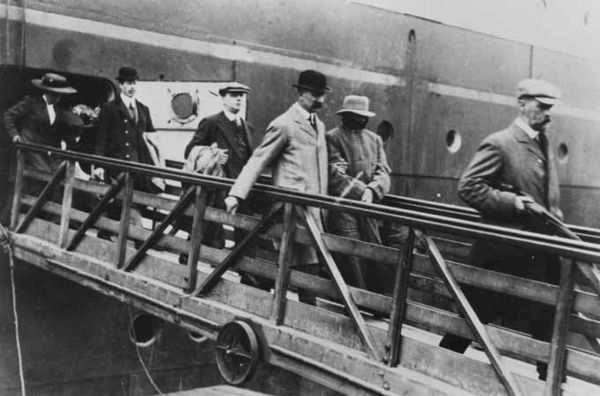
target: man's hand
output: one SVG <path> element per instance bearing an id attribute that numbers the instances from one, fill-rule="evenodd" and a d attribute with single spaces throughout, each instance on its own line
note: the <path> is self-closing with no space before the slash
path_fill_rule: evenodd
<path id="1" fill-rule="evenodd" d="M 518 212 L 522 212 L 526 210 L 526 206 L 529 204 L 535 203 L 535 202 L 532 197 L 531 197 L 527 195 L 517 195 L 515 201 L 515 206 Z"/>
<path id="2" fill-rule="evenodd" d="M 235 214 L 239 205 L 239 201 L 237 197 L 231 196 L 227 196 L 224 200 L 225 205 L 228 213 Z"/>
<path id="3" fill-rule="evenodd" d="M 223 166 L 227 163 L 229 157 L 228 152 L 228 150 L 221 150 L 222 152 L 219 159 L 219 163 L 222 167 Z"/>
<path id="4" fill-rule="evenodd" d="M 105 179 L 105 172 L 104 168 L 98 167 L 99 168 L 95 168 L 92 173 L 92 178 L 93 180 L 97 180 L 104 181 Z"/>
<path id="5" fill-rule="evenodd" d="M 20 135 L 16 135 L 12 138 L 12 142 L 15 143 L 17 143 L 22 141 L 22 137 L 21 139 Z"/>
<path id="6" fill-rule="evenodd" d="M 337 173 L 344 175 L 346 173 L 348 166 L 348 162 L 342 160 L 331 164 L 333 168 Z"/>
<path id="7" fill-rule="evenodd" d="M 361 198 L 361 201 L 364 203 L 372 203 L 373 201 L 373 193 L 372 189 L 368 188 L 366 188 Z"/>

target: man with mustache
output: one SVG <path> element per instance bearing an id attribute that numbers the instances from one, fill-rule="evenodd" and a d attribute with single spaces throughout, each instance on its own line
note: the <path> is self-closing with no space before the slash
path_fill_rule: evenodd
<path id="1" fill-rule="evenodd" d="M 458 184 L 459 195 L 468 204 L 481 212 L 482 217 L 485 222 L 536 232 L 551 233 L 531 212 L 539 212 L 543 208 L 559 218 L 563 217 L 559 205 L 559 188 L 557 172 L 553 159 L 553 154 L 546 135 L 546 128 L 551 119 L 551 108 L 559 102 L 560 92 L 556 87 L 542 80 L 526 79 L 518 84 L 517 91 L 519 114 L 510 126 L 485 138 Z M 554 307 L 498 293 L 465 286 L 464 291 L 482 322 L 487 323 L 499 316 L 511 327 L 531 334 L 535 338 L 549 342 L 552 334 Z M 486 241 L 475 241 L 469 257 L 471 265 L 516 276 L 555 284 L 559 283 L 560 267 L 559 258 L 553 255 Z M 448 333 L 441 341 L 440 346 L 462 353 L 470 345 L 470 340 Z M 537 367 L 540 380 L 546 378 L 547 367 L 546 363 L 538 362 Z"/>
<path id="2" fill-rule="evenodd" d="M 297 87 L 297 101 L 284 113 L 271 122 L 259 147 L 257 147 L 237 178 L 225 200 L 226 209 L 232 213 L 237 210 L 240 200 L 246 199 L 253 185 L 261 173 L 267 166 L 271 166 L 273 185 L 314 194 L 327 194 L 328 184 L 328 159 L 324 125 L 316 116 L 315 111 L 322 107 L 326 93 L 330 91 L 324 74 L 313 70 L 306 70 L 300 73 L 298 83 L 292 86 Z M 298 244 L 294 249 L 294 257 L 297 269 L 315 275 L 318 271 L 318 258 L 313 247 Z M 315 305 L 315 295 L 309 291 L 302 290 L 298 293 L 300 301 Z M 321 209 L 312 207 L 308 209 L 319 226 L 322 227 Z"/>

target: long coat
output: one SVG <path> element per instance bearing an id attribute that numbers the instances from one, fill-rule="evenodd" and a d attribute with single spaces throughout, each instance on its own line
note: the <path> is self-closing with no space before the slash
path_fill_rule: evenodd
<path id="1" fill-rule="evenodd" d="M 391 184 L 390 177 L 390 168 L 387 162 L 382 140 L 379 136 L 368 130 L 349 130 L 342 126 L 327 132 L 326 137 L 328 147 L 330 168 L 329 181 L 329 194 L 347 199 L 360 200 L 366 189 L 370 188 L 373 192 L 375 202 L 380 201 L 389 192 Z M 379 265 L 376 261 L 362 260 L 355 256 L 345 256 L 340 261 L 342 273 L 349 283 L 374 291 L 385 293 L 392 293 L 394 274 L 393 269 L 386 265 Z M 347 237 L 378 244 L 382 244 L 377 219 L 357 215 L 342 211 L 330 214 L 328 223 L 331 231 Z M 341 161 L 346 161 L 348 165 L 346 172 L 342 173 L 337 170 L 335 164 Z"/>
<path id="2" fill-rule="evenodd" d="M 45 145 L 61 149 L 61 137 L 59 132 L 56 128 L 56 121 L 59 117 L 62 110 L 55 106 L 56 118 L 54 124 L 50 124 L 50 120 L 46 104 L 42 96 L 27 96 L 24 100 L 7 110 L 4 115 L 4 119 L 6 130 L 12 141 L 15 136 L 20 136 L 23 142 Z M 28 152 L 26 156 L 26 165 L 42 170 L 50 172 L 56 170 L 60 161 L 44 153 L 40 153 Z"/>
<path id="3" fill-rule="evenodd" d="M 132 161 L 154 165 L 153 161 L 143 136 L 144 132 L 155 132 L 148 107 L 136 100 L 138 118 L 137 122 L 131 117 L 128 108 L 118 96 L 116 99 L 105 104 L 100 112 L 95 154 L 123 160 Z M 148 177 L 135 177 L 136 188 L 145 191 L 153 191 L 152 183 Z M 109 175 L 116 177 L 117 170 L 109 170 Z"/>
<path id="4" fill-rule="evenodd" d="M 533 140 L 514 122 L 508 128 L 490 135 L 482 142 L 470 164 L 462 176 L 458 185 L 459 195 L 465 202 L 481 212 L 485 222 L 537 232 L 547 232 L 542 224 L 526 214 L 518 213 L 515 208 L 516 191 L 529 195 L 538 203 L 560 218 L 562 214 L 559 208 L 559 184 L 552 151 L 549 146 L 547 159 L 540 149 L 537 142 Z M 470 263 L 476 266 L 545 282 L 558 283 L 559 277 L 559 259 L 552 255 L 534 252 L 508 245 L 478 241 L 473 246 L 470 256 Z M 486 320 L 491 320 L 494 312 L 504 315 L 517 313 L 516 321 L 527 322 L 522 330 L 532 332 L 535 337 L 548 340 L 551 333 L 553 311 L 546 306 L 533 306 L 507 296 L 500 297 L 491 292 L 477 290 L 469 292 L 469 296 L 478 312 Z"/>
<path id="5" fill-rule="evenodd" d="M 252 186 L 266 167 L 271 165 L 273 184 L 280 187 L 315 194 L 327 194 L 328 182 L 328 160 L 325 136 L 325 126 L 318 118 L 316 122 L 316 131 L 297 109 L 293 105 L 284 113 L 271 122 L 260 145 L 256 149 L 231 188 L 228 194 L 246 200 Z M 313 263 L 317 262 L 315 249 L 299 249 L 297 259 L 299 263 Z M 322 217 L 319 208 L 309 208 L 320 227 L 322 225 Z"/>
<path id="6" fill-rule="evenodd" d="M 185 158 L 187 158 L 192 148 L 197 145 L 208 146 L 216 142 L 219 149 L 228 149 L 229 158 L 224 167 L 226 177 L 231 178 L 237 178 L 246 163 L 250 157 L 253 147 L 253 127 L 249 122 L 242 120 L 242 125 L 243 137 L 238 134 L 237 126 L 225 116 L 224 111 L 219 113 L 209 116 L 201 120 L 193 137 L 185 149 Z M 238 140 L 243 138 L 242 145 Z"/>

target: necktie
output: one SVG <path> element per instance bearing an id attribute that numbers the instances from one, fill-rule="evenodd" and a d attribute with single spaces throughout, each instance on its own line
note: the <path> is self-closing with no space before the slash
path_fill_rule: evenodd
<path id="1" fill-rule="evenodd" d="M 545 133 L 539 133 L 537 139 L 539 147 L 542 153 L 546 159 L 548 158 L 547 153 L 548 155 L 548 141 L 546 136 Z"/>
<path id="2" fill-rule="evenodd" d="M 316 117 L 314 113 L 311 113 L 309 116 L 309 122 L 312 127 L 316 132 L 317 130 Z"/>
<path id="3" fill-rule="evenodd" d="M 131 118 L 136 122 L 137 122 L 137 115 L 135 107 L 134 108 L 133 103 L 130 103 L 129 110 Z"/>

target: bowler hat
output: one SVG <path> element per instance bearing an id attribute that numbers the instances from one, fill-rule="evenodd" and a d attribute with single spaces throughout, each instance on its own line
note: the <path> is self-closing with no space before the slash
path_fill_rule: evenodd
<path id="1" fill-rule="evenodd" d="M 369 110 L 369 101 L 368 97 L 364 96 L 353 95 L 349 95 L 344 98 L 343 103 L 342 109 L 336 112 L 336 114 L 340 114 L 349 112 L 357 114 L 366 117 L 372 117 L 376 114 L 370 111 Z"/>
<path id="2" fill-rule="evenodd" d="M 118 75 L 115 79 L 120 82 L 127 81 L 135 81 L 139 79 L 139 76 L 137 70 L 131 67 L 121 67 L 118 71 Z"/>
<path id="3" fill-rule="evenodd" d="M 241 93 L 246 94 L 250 91 L 250 87 L 247 86 L 243 84 L 236 82 L 230 82 L 223 85 L 220 89 L 219 87 L 218 94 L 223 97 L 226 93 Z"/>
<path id="4" fill-rule="evenodd" d="M 295 87 L 309 90 L 318 93 L 322 94 L 326 92 L 330 92 L 331 90 L 327 85 L 327 83 L 325 75 L 319 72 L 312 70 L 306 70 L 301 72 L 299 76 L 298 83 L 293 85 Z"/>
<path id="5" fill-rule="evenodd" d="M 32 84 L 41 89 L 47 91 L 65 94 L 72 94 L 77 92 L 77 90 L 69 86 L 65 77 L 61 75 L 53 73 L 45 73 L 41 79 L 33 79 Z"/>
<path id="6" fill-rule="evenodd" d="M 517 96 L 519 99 L 524 98 L 532 98 L 546 105 L 554 105 L 560 102 L 561 92 L 557 87 L 545 81 L 538 79 L 526 79 L 517 84 Z"/>

